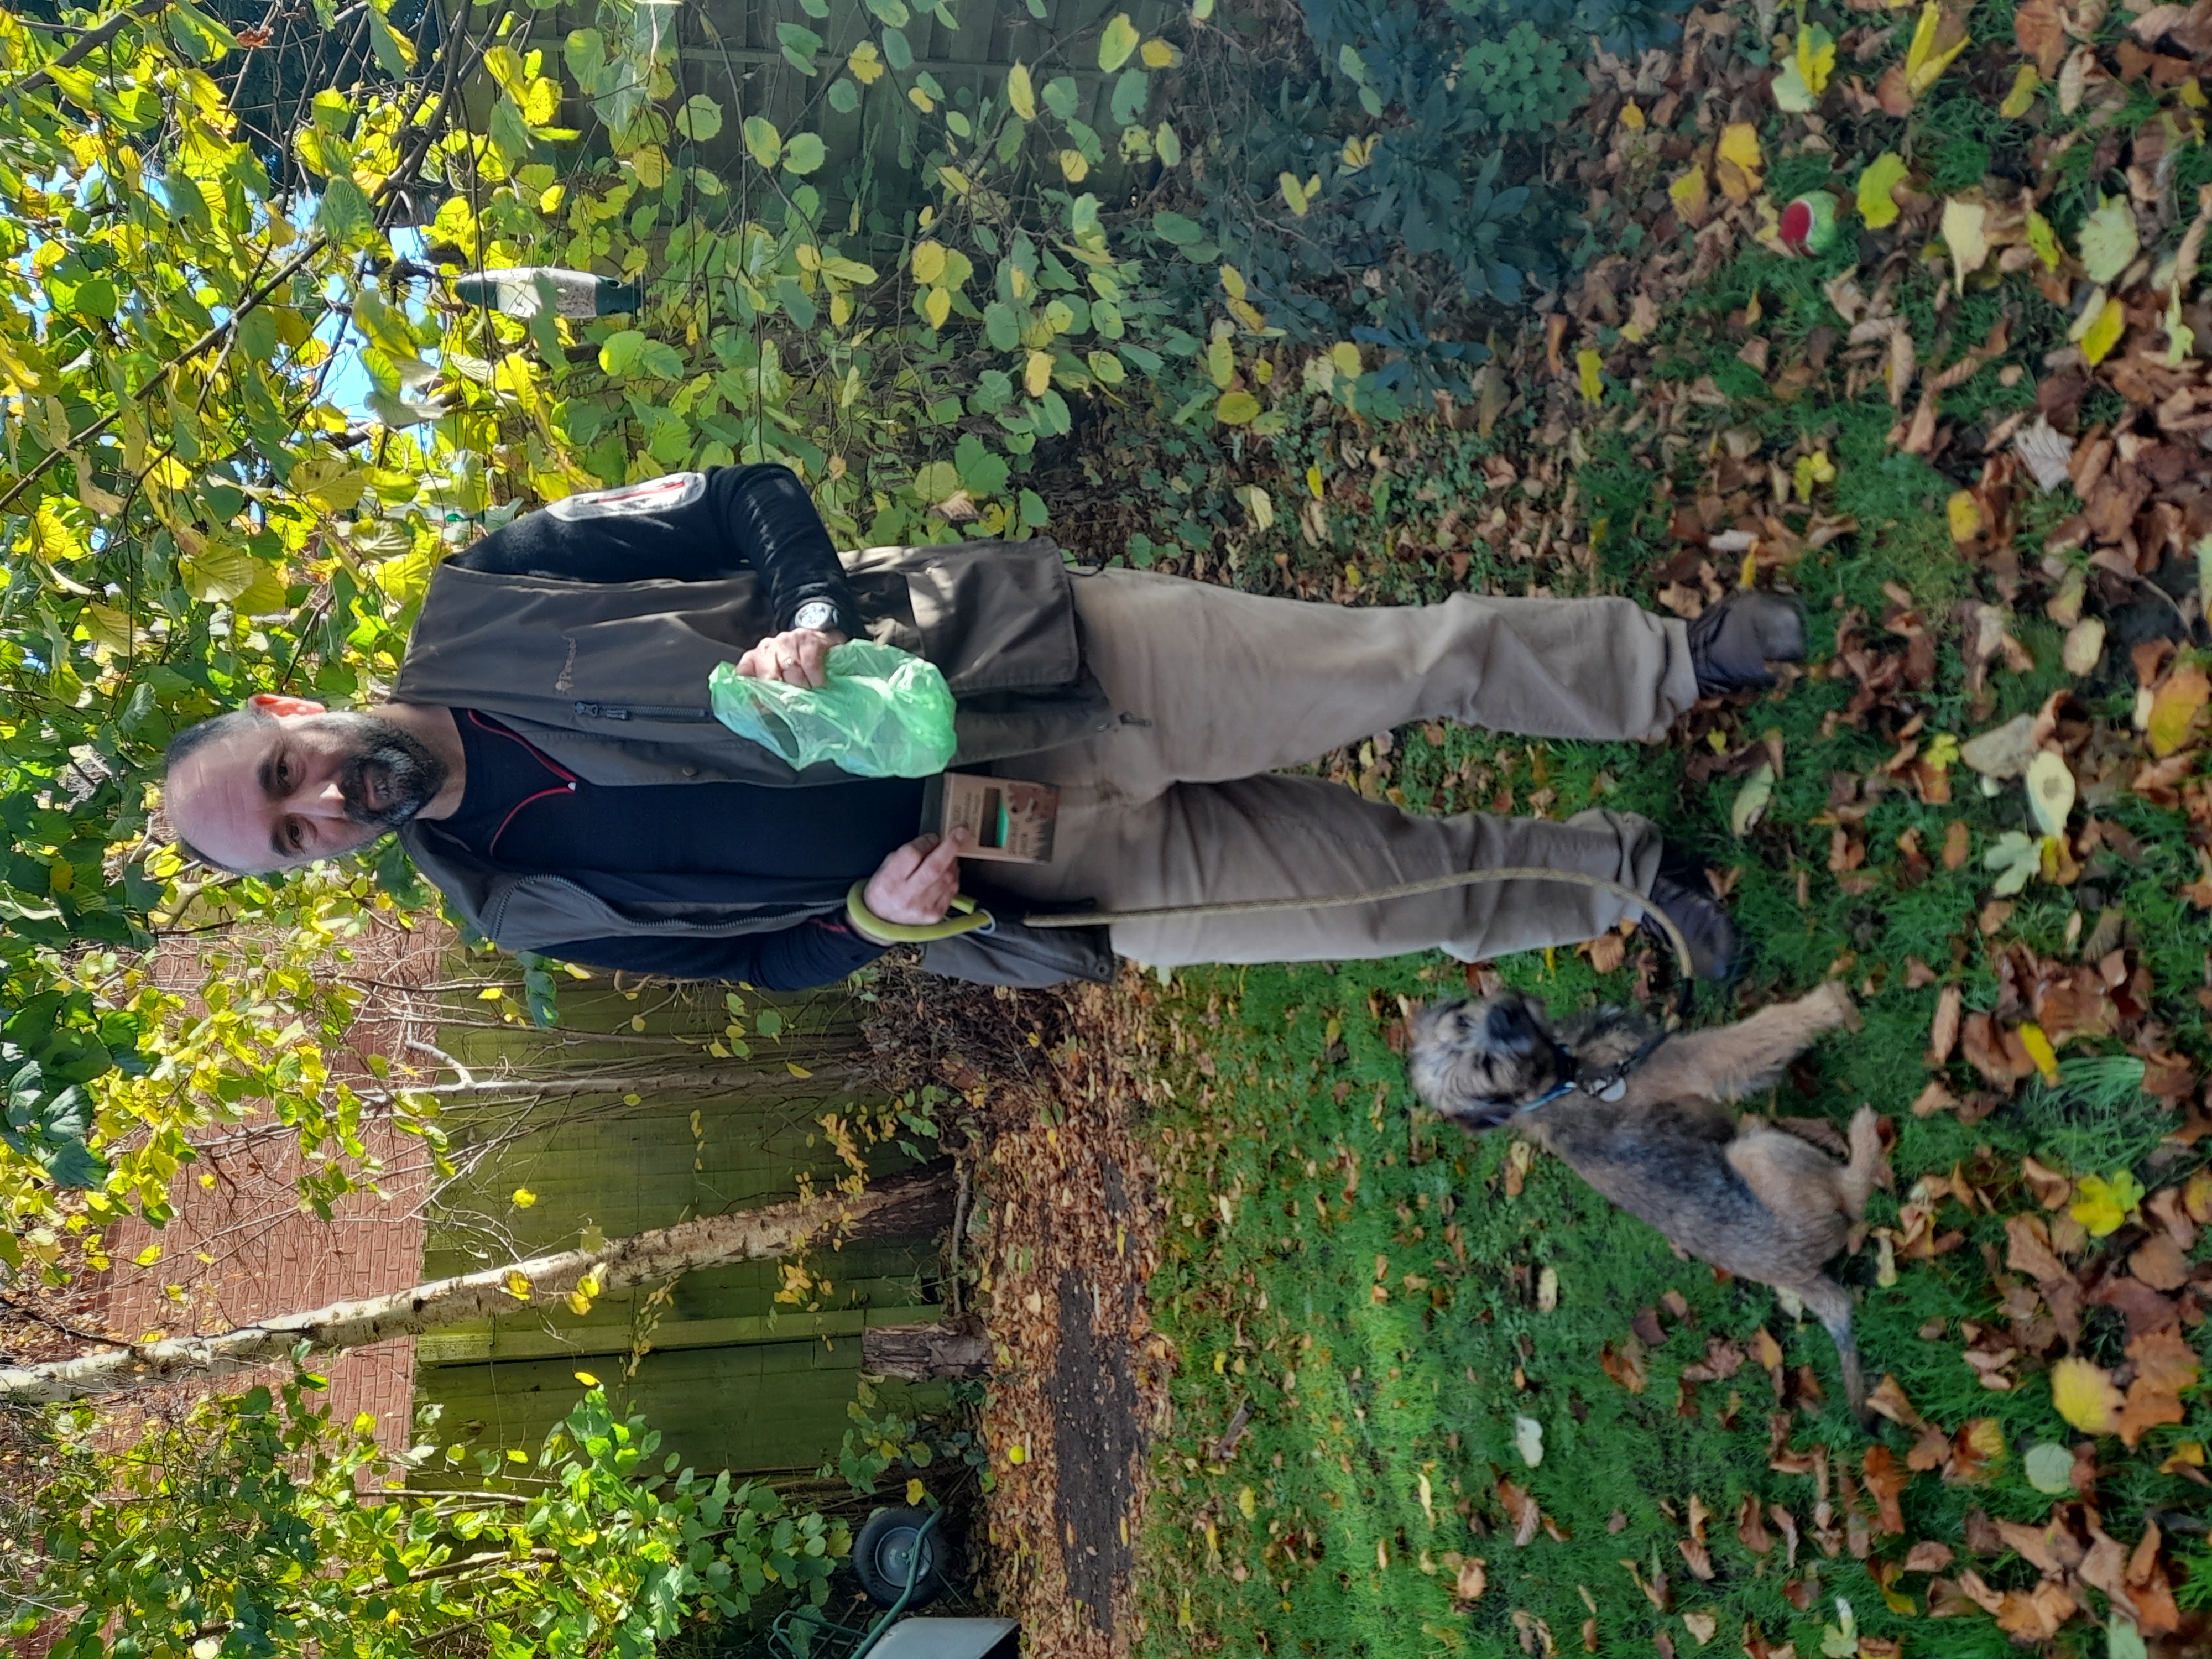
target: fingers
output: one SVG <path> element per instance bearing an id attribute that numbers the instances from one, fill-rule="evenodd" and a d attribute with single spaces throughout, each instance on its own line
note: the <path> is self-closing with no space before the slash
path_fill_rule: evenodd
<path id="1" fill-rule="evenodd" d="M 886 920 L 909 925 L 941 921 L 959 890 L 958 855 L 969 839 L 965 830 L 956 830 L 949 839 L 924 835 L 888 854 L 865 893 L 869 908 Z"/>
<path id="2" fill-rule="evenodd" d="M 826 657 L 834 641 L 818 630 L 787 631 L 763 641 L 738 659 L 734 671 L 741 676 L 817 689 L 827 684 Z"/>

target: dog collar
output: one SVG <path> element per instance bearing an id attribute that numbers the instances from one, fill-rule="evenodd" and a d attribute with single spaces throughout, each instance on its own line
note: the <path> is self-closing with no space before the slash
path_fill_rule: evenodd
<path id="1" fill-rule="evenodd" d="M 1654 1033 L 1620 1066 L 1584 1073 L 1577 1066 L 1571 1053 L 1556 1043 L 1553 1049 L 1563 1074 L 1562 1079 L 1541 1096 L 1516 1109 L 1518 1115 L 1534 1111 L 1571 1093 L 1580 1093 L 1603 1103 L 1615 1103 L 1625 1096 L 1627 1079 L 1671 1035 L 1665 1029 Z"/>

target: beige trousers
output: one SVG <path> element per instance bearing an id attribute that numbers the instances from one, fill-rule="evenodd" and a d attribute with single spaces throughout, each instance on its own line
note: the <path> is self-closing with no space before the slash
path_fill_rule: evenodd
<path id="1" fill-rule="evenodd" d="M 1054 862 L 1045 866 L 992 866 L 991 882 L 1029 898 L 1091 900 L 1107 909 L 1348 892 L 1486 866 L 1529 866 L 1585 872 L 1648 891 L 1661 854 L 1656 829 L 1637 816 L 1591 810 L 1565 822 L 1480 816 L 1419 817 L 1322 780 L 1273 772 L 1408 721 L 1441 718 L 1527 735 L 1595 739 L 1657 738 L 1698 696 L 1684 627 L 1621 599 L 1499 599 L 1459 594 L 1433 606 L 1351 608 L 1255 596 L 1208 584 L 1112 568 L 1074 579 L 1075 602 L 1089 662 L 1121 717 L 1113 731 L 1005 766 L 1006 773 L 1056 783 L 1063 792 Z M 1617 898 L 1565 884 L 1484 884 L 1411 900 L 1238 917 L 1117 925 L 1115 951 L 1146 965 L 1364 958 L 1441 948 L 1468 960 L 1591 938 L 1620 921 L 1627 907 Z"/>

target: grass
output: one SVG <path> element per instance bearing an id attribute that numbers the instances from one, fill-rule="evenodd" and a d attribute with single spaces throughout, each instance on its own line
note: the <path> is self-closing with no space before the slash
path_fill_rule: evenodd
<path id="1" fill-rule="evenodd" d="M 1717 1279 L 1540 1156 L 1515 1195 L 1510 1137 L 1468 1138 L 1415 1111 L 1388 1032 L 1401 1005 L 1459 989 L 1459 965 L 1432 956 L 1369 963 L 1187 971 L 1155 996 L 1156 1064 L 1176 1099 L 1150 1126 L 1170 1212 L 1154 1313 L 1180 1352 L 1175 1431 L 1160 1449 L 1140 1584 L 1151 1653 L 1414 1655 L 1565 1650 L 1696 1652 L 1704 1614 L 1731 1653 L 1747 1625 L 1809 1656 L 1847 1600 L 1863 1634 L 1962 1659 L 2016 1650 L 1986 1617 L 1928 1623 L 1925 1576 L 1875 1577 L 1912 1540 L 1960 1540 L 1968 1510 L 2039 1520 L 2051 1504 L 2021 1473 L 2030 1445 L 2074 1441 L 2039 1376 L 1990 1393 L 1961 1360 L 1962 1321 L 2003 1321 L 1992 1271 L 2005 1249 L 2001 1219 L 1947 1203 L 1937 1222 L 1965 1242 L 1881 1283 L 1872 1249 L 1840 1269 L 1862 1297 L 1858 1340 L 1874 1378 L 1893 1372 L 1922 1413 L 1949 1431 L 1988 1419 L 2006 1449 L 1974 1485 L 1917 1478 L 1904 1493 L 1905 1533 L 1857 1559 L 1837 1520 L 1833 1553 L 1814 1541 L 1815 1480 L 1769 1468 L 1776 1387 L 1754 1362 L 1725 1381 L 1681 1383 L 1711 1338 L 1779 1341 L 1798 1450 L 1825 1446 L 1839 1513 L 1869 1445 L 1840 1407 L 1832 1344 L 1816 1324 L 1791 1320 L 1765 1288 Z M 1953 479 L 1887 443 L 1895 413 L 1879 392 L 1847 402 L 1831 392 L 1787 404 L 1750 396 L 1712 424 L 1753 423 L 1771 455 L 1806 439 L 1832 453 L 1840 474 L 1822 510 L 1850 514 L 1862 529 L 1790 570 L 1812 618 L 1812 677 L 1714 726 L 1727 750 L 1778 731 L 1787 766 L 1765 821 L 1743 841 L 1729 831 L 1735 781 L 1686 782 L 1686 750 L 1540 742 L 1412 726 L 1359 781 L 1425 811 L 1485 809 L 1504 790 L 1518 811 L 1541 789 L 1559 817 L 1596 802 L 1644 813 L 1735 879 L 1734 913 L 1754 950 L 1739 994 L 1747 1006 L 1840 975 L 1860 994 L 1866 1030 L 1817 1048 L 1773 1109 L 1839 1124 L 1863 1101 L 1894 1119 L 1899 1182 L 1964 1168 L 2006 1214 L 2034 1208 L 2020 1158 L 2076 1172 L 2146 1170 L 2172 1115 L 2142 1093 L 2139 1060 L 2071 1050 L 2055 1086 L 2032 1085 L 1978 1123 L 1913 1115 L 1936 991 L 1907 987 L 1914 959 L 1960 986 L 1968 1010 L 1994 1008 L 2001 989 L 1976 918 L 1989 897 L 1981 852 L 2027 817 L 2016 788 L 1986 799 L 1960 767 L 1949 805 L 1884 792 L 1858 825 L 1873 889 L 1853 894 L 1828 869 L 1831 779 L 1878 768 L 1896 744 L 1840 720 L 1854 686 L 1820 673 L 1846 610 L 1880 620 L 1894 583 L 1937 624 L 1979 587 L 1942 519 Z M 2056 956 L 2083 893 L 2124 909 L 2179 1047 L 2202 1051 L 2204 1011 L 2175 988 L 2199 985 L 2212 926 L 2175 892 L 2196 871 L 2181 820 L 2124 793 L 2096 810 L 2142 838 L 2139 865 L 2100 854 L 2073 890 L 2038 884 L 2021 895 L 2003 935 Z M 1777 340 L 1835 322 L 1808 268 L 1750 252 L 1671 313 L 1674 374 L 1724 379 L 1737 343 L 1718 323 L 1760 294 Z M 1647 460 L 1601 429 L 1576 480 L 1587 518 L 1607 520 L 1601 584 L 1649 599 L 1668 515 Z M 1952 641 L 1922 707 L 1929 731 L 1971 736 L 2074 684 L 2057 665 L 2059 631 L 2025 611 L 2016 631 L 2036 659 L 2031 672 L 1995 674 L 1978 719 Z M 1631 997 L 1633 980 L 1564 951 L 1496 964 L 1558 1007 Z M 2131 1540 L 2142 1507 L 2190 1509 L 2198 1491 L 2139 1457 L 2110 1476 L 2108 1525 Z M 1795 1572 L 1736 1537 L 1745 1500 L 1786 1507 L 1805 1534 Z M 1638 1310 L 1684 1304 L 1635 1393 L 1611 1376 Z M 1911 832 L 1931 859 L 1954 819 L 1970 826 L 1969 862 L 1910 881 L 1899 842 Z M 1475 475 L 1472 435 L 1434 432 L 1425 457 L 1442 477 Z M 1555 1527 L 1516 1547 L 1504 1480 L 1528 1490 Z M 1710 1512 L 1711 1581 L 1692 1575 L 1681 1550 L 1693 1500 Z M 1990 368 L 1961 390 L 1975 408 L 2018 406 Z M 1226 1463 L 1211 1462 L 1215 1438 L 1249 1399 L 1251 1430 Z M 2125 719 L 2129 687 L 2075 686 L 2106 718 Z M 2088 1350 L 2117 1357 L 2118 1316 L 2090 1310 Z M 1995 319 L 1962 305 L 1945 319 L 1961 347 Z M 1453 1594 L 1467 1559 L 1483 1560 L 1487 1588 L 1469 1607 Z M 1516 1419 L 1541 1425 L 1542 1461 L 1532 1468 L 1516 1444 Z M 2033 1571 L 2011 1558 L 1984 1572 L 1999 1588 L 2032 1584 Z M 2103 1650 L 2085 1624 L 2067 1630 L 2057 1650 Z M 1869 1219 L 1893 1225 L 1901 1193 L 1877 1193 Z M 2022 557 L 2055 513 L 2029 503 Z M 1418 597 L 1431 585 L 1418 568 L 1382 592 Z M 2203 1438 L 2212 1417 L 2202 1403 L 2175 1436 Z M 1402 507 L 1359 532 L 1364 538 L 1407 524 Z M 1686 459 L 1676 501 L 1693 489 L 1703 452 Z M 2175 1559 L 2203 1573 L 2203 1547 L 2184 1543 Z M 1638 1589 L 1666 1575 L 1667 1611 Z M 1927 306 L 1930 293 L 1908 285 L 1899 309 Z"/>

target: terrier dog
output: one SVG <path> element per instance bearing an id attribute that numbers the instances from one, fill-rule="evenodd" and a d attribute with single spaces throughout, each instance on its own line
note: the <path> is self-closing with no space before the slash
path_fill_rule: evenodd
<path id="1" fill-rule="evenodd" d="M 1790 1291 L 1820 1319 L 1835 1341 L 1847 1398 L 1863 1425 L 1869 1421 L 1847 1291 L 1821 1271 L 1862 1216 L 1871 1186 L 1885 1175 L 1875 1110 L 1862 1106 L 1850 1126 L 1850 1162 L 1841 1167 L 1804 1140 L 1753 1119 L 1739 1130 L 1725 1105 L 1770 1086 L 1788 1063 L 1824 1032 L 1861 1024 L 1846 990 L 1833 981 L 1793 1002 L 1771 1006 L 1730 1027 L 1662 1036 L 1638 1014 L 1605 1007 L 1549 1027 L 1540 1006 L 1510 991 L 1480 1000 L 1431 1003 L 1415 1017 L 1411 1078 L 1421 1098 L 1472 1133 L 1507 1122 L 1564 1159 L 1610 1200 L 1654 1226 L 1684 1250 L 1742 1278 Z"/>

